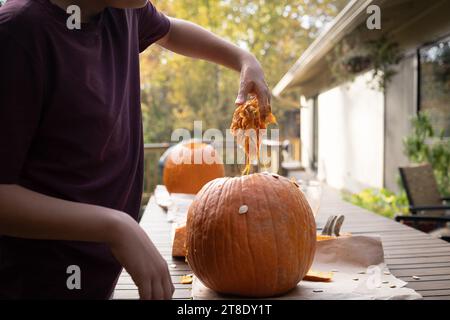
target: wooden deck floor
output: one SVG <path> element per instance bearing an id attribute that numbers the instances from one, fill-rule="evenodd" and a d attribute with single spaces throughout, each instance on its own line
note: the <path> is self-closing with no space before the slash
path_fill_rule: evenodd
<path id="1" fill-rule="evenodd" d="M 347 217 L 342 231 L 354 234 L 377 234 L 381 236 L 385 253 L 386 262 L 393 275 L 409 283 L 407 287 L 414 289 L 426 299 L 450 299 L 450 244 L 444 241 L 432 238 L 426 234 L 372 213 L 343 201 L 335 190 L 327 188 L 324 192 L 321 208 L 317 218 L 319 227 L 331 214 L 343 214 Z M 170 268 L 174 284 L 176 288 L 174 299 L 191 299 L 191 286 L 180 284 L 181 276 L 191 272 L 187 264 L 182 260 L 174 260 L 171 256 L 171 224 L 167 222 L 166 213 L 158 207 L 152 197 L 142 219 L 141 225 L 147 232 L 169 264 L 177 267 Z M 138 299 L 138 292 L 129 275 L 124 271 L 120 278 L 114 295 L 114 299 Z M 420 280 L 413 280 L 414 276 L 420 277 Z"/>

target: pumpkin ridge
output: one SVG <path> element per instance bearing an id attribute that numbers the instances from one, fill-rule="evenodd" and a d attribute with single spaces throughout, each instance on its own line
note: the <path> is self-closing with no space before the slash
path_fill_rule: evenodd
<path id="1" fill-rule="evenodd" d="M 299 205 L 301 205 L 305 210 L 309 212 L 309 214 L 304 216 L 303 219 L 306 220 L 302 222 L 313 225 L 315 227 L 311 231 L 310 237 L 316 237 L 316 226 L 315 219 L 307 200 L 305 194 L 301 191 L 300 198 L 298 198 Z M 308 270 L 306 270 L 307 273 L 312 265 L 315 254 L 316 242 L 315 240 L 312 244 L 312 250 L 308 250 L 309 254 L 308 258 L 309 264 Z M 303 241 L 304 241 L 308 236 L 307 232 L 304 232 Z M 298 280 L 301 281 L 302 279 Z"/>
<path id="2" fill-rule="evenodd" d="M 304 243 L 307 239 L 304 238 L 300 233 L 301 232 L 296 232 L 296 242 L 299 243 Z M 293 213 L 293 215 L 297 225 L 302 225 L 303 223 L 302 218 L 297 215 L 298 214 Z M 300 251 L 297 251 L 297 253 L 296 251 L 297 259 L 298 269 L 301 265 L 301 261 L 302 257 L 300 255 Z M 303 206 L 300 200 L 301 198 L 297 195 L 295 195 L 296 202 L 299 207 L 303 207 Z M 295 187 L 297 192 L 297 189 L 299 193 L 303 192 L 297 187 Z M 301 281 L 303 277 L 299 277 L 298 282 L 300 282 Z M 291 193 L 293 194 L 294 193 L 294 189 L 292 189 Z M 307 259 L 311 259 L 308 255 Z"/>
<path id="3" fill-rule="evenodd" d="M 286 207 L 285 203 L 281 203 L 283 211 L 289 214 L 288 220 L 294 222 L 297 227 L 298 224 L 298 220 L 295 215 L 293 215 L 290 209 L 291 208 Z M 288 190 L 289 194 L 289 199 L 295 199 L 296 203 L 297 197 L 291 191 L 290 186 L 290 182 L 285 182 L 285 180 L 276 179 L 276 183 L 280 183 L 286 186 Z M 292 265 L 291 264 L 288 274 L 293 274 L 293 271 L 298 269 L 300 265 L 299 258 L 299 252 L 294 252 L 296 264 L 294 269 Z M 273 192 L 277 195 L 277 198 L 282 198 L 282 193 L 281 195 L 277 188 L 273 188 Z M 298 244 L 298 237 L 296 232 L 296 241 Z M 290 237 L 289 233 L 287 236 Z M 290 256 L 291 252 L 289 252 Z"/>
<path id="4" fill-rule="evenodd" d="M 210 182 L 205 188 L 201 190 L 200 194 L 197 195 L 198 198 L 203 200 L 201 204 L 201 215 L 197 214 L 194 218 L 194 220 L 198 220 L 202 222 L 200 223 L 194 222 L 194 226 L 200 225 L 200 230 L 191 230 L 190 226 L 188 229 L 192 231 L 192 238 L 194 239 L 193 244 L 193 248 L 189 248 L 195 251 L 193 252 L 196 253 L 197 246 L 201 246 L 200 253 L 201 251 L 203 256 L 203 244 L 200 238 L 198 240 L 198 236 L 203 234 L 204 223 L 205 215 L 206 210 L 205 209 L 208 199 L 211 193 L 206 191 L 211 190 L 214 183 Z M 195 268 L 198 263 L 198 255 L 194 254 L 193 264 Z M 206 199 L 204 200 L 202 199 L 205 194 Z"/>
<path id="5" fill-rule="evenodd" d="M 314 230 L 312 231 L 311 232 L 311 236 L 315 238 L 313 239 L 316 239 L 316 227 L 317 229 L 315 218 L 313 213 L 311 207 L 308 206 L 310 213 L 308 216 L 308 223 L 310 223 L 314 226 Z M 313 246 L 313 250 L 310 253 L 310 268 L 312 265 L 315 254 L 316 248 L 316 241 L 314 241 L 312 245 Z M 306 201 L 307 203 L 306 197 L 303 193 L 302 195 Z"/>
<path id="6" fill-rule="evenodd" d="M 225 236 L 225 240 L 230 246 L 229 251 L 230 249 L 231 256 L 236 256 L 235 253 L 235 245 L 233 244 L 234 234 L 230 234 L 230 242 Z M 228 213 L 227 216 L 227 229 L 230 230 L 234 231 L 232 220 L 234 219 L 233 215 Z M 231 185 L 230 188 L 229 186 L 230 194 L 234 195 L 235 185 L 237 181 L 237 179 L 232 179 L 231 181 Z M 238 280 L 240 282 L 241 279 L 237 276 L 237 272 L 230 272 L 230 279 Z M 235 263 L 232 258 L 230 262 L 231 266 L 231 270 L 236 270 L 236 263 Z M 235 281 L 231 281 L 231 283 L 236 283 Z M 232 293 L 234 292 L 230 292 L 228 293 Z"/>
<path id="7" fill-rule="evenodd" d="M 294 189 L 291 185 L 288 191 L 290 195 L 288 196 L 292 199 L 295 199 L 296 205 L 297 205 L 302 208 L 304 207 L 300 200 L 300 197 L 296 194 L 295 194 L 294 190 L 297 190 L 300 192 L 303 192 L 298 189 Z M 305 235 L 301 235 L 299 231 L 295 233 L 296 237 L 296 242 L 299 243 L 304 243 L 306 242 Z M 300 251 L 296 251 L 298 252 L 295 252 L 296 256 L 297 270 L 301 265 L 301 261 L 302 257 L 300 257 Z M 299 215 L 293 214 L 294 219 L 297 225 L 302 225 L 302 221 L 299 221 L 300 217 L 297 216 Z M 303 258 L 307 260 L 308 262 L 310 260 L 310 256 L 308 256 Z M 298 283 L 303 279 L 301 278 L 296 282 Z"/>
<path id="8" fill-rule="evenodd" d="M 262 201 L 261 202 L 257 201 L 258 215 L 263 215 L 258 219 L 263 221 L 268 218 L 264 212 L 271 211 L 269 204 L 268 206 L 267 197 L 264 190 L 267 183 L 262 186 L 263 191 L 259 190 L 262 188 L 256 183 L 258 178 L 265 180 L 263 175 L 253 175 L 251 178 L 254 185 L 254 189 L 256 194 L 264 194 L 264 199 L 266 199 L 266 202 Z M 272 287 L 278 282 L 272 278 L 271 270 L 272 266 L 269 264 L 265 264 L 259 267 L 264 268 L 263 274 L 269 279 L 257 279 L 257 281 L 263 281 L 265 285 L 265 289 L 266 291 L 268 286 Z M 259 238 L 256 242 L 266 243 L 269 232 L 265 234 L 259 230 L 258 231 Z M 271 243 L 275 243 L 275 248 L 276 248 L 275 238 L 275 233 L 272 232 L 270 237 Z M 263 257 L 267 255 L 267 252 L 260 250 L 259 256 Z M 271 251 L 270 254 L 272 254 L 274 250 L 270 247 Z M 272 223 L 272 231 L 273 229 L 273 225 Z M 261 249 L 266 249 L 265 247 Z M 279 264 L 277 262 L 275 265 Z"/>
<path id="9" fill-rule="evenodd" d="M 276 255 L 275 253 L 276 259 L 276 265 L 279 265 L 279 246 L 278 239 L 276 236 L 277 232 L 276 228 L 274 224 L 274 219 L 272 211 L 272 207 L 271 202 L 267 201 L 270 199 L 267 196 L 266 188 L 262 187 L 264 188 L 261 188 L 264 195 L 264 197 L 265 201 L 270 213 L 271 222 L 273 232 L 273 236 L 275 239 L 275 245 L 276 251 L 275 249 Z M 275 291 L 275 287 L 279 280 L 279 270 L 276 271 L 276 276 L 275 280 L 271 284 L 272 286 Z"/>
<path id="10" fill-rule="evenodd" d="M 219 209 L 222 206 L 223 196 L 226 192 L 226 188 L 225 187 L 228 182 L 228 179 L 226 179 L 221 186 L 221 188 L 216 207 L 214 212 L 214 216 L 218 219 L 217 217 L 217 213 Z M 221 273 L 221 268 L 220 263 L 216 257 L 214 260 L 214 265 L 216 272 L 214 273 L 219 274 Z M 213 249 L 212 247 L 213 252 L 218 252 L 217 249 L 217 240 L 213 242 Z M 209 280 L 213 285 L 215 288 L 217 285 L 213 279 L 209 279 Z"/>
<path id="11" fill-rule="evenodd" d="M 306 216 L 301 218 L 302 221 L 299 223 L 310 223 L 314 225 L 314 233 L 313 235 L 308 235 L 308 231 L 303 231 L 301 235 L 301 242 L 304 244 L 308 237 L 309 236 L 311 236 L 315 238 L 315 221 L 311 221 L 312 212 Z M 303 203 L 301 202 L 303 201 L 307 202 L 307 200 L 304 194 L 300 191 L 301 192 L 300 197 L 297 197 L 297 199 L 298 205 L 305 209 L 310 211 L 310 208 Z M 308 254 L 308 256 L 303 258 L 306 259 L 309 263 L 308 270 L 305 270 L 305 273 L 308 272 L 310 267 L 311 267 L 315 252 L 313 249 L 313 252 Z M 299 279 L 300 282 L 303 279 Z"/>
<path id="12" fill-rule="evenodd" d="M 253 271 L 252 274 L 252 291 L 256 290 L 255 289 L 255 285 L 258 280 L 256 277 L 256 270 L 255 263 L 256 259 L 253 250 L 251 249 L 249 235 L 249 226 L 248 228 L 249 222 L 249 215 L 247 214 L 245 218 L 247 234 L 246 232 L 246 241 L 248 249 L 249 255 L 251 258 Z M 240 180 L 241 188 L 241 194 L 244 194 L 244 189 L 243 182 L 244 181 Z M 255 212 L 252 214 L 258 214 L 259 214 L 259 207 L 257 207 L 257 213 Z M 252 213 L 251 211 L 250 213 L 251 215 Z"/>
<path id="13" fill-rule="evenodd" d="M 207 230 L 211 229 L 209 227 L 211 224 L 211 220 L 209 212 L 209 210 L 202 210 L 203 214 L 202 225 L 204 228 L 201 233 L 201 240 L 202 248 L 201 246 L 202 256 L 203 254 L 204 256 L 207 251 L 204 247 L 205 244 L 208 245 L 208 241 L 205 241 L 205 237 L 209 237 L 210 235 L 205 232 L 205 228 Z M 208 208 L 209 200 L 210 202 L 211 195 L 212 195 L 216 196 L 214 192 L 209 192 L 205 200 L 204 205 Z M 214 280 L 207 276 L 205 281 L 207 281 L 211 287 L 214 285 Z M 215 180 L 211 182 L 211 187 L 214 187 L 218 182 L 218 180 Z M 216 206 L 216 211 L 218 207 L 219 206 Z M 214 259 L 215 263 L 217 259 Z M 205 220 L 207 221 L 205 224 Z M 212 200 L 215 201 L 215 199 Z"/>

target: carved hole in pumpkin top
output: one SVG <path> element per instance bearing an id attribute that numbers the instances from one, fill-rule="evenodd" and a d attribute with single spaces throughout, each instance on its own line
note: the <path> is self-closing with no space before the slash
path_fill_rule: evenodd
<path id="1" fill-rule="evenodd" d="M 316 238 L 316 229 L 314 217 L 307 201 L 303 194 L 289 179 L 282 177 L 275 179 L 271 175 L 255 174 L 243 177 L 218 179 L 207 184 L 199 193 L 189 209 L 187 224 L 187 237 L 186 246 L 188 250 L 187 260 L 198 279 L 209 288 L 219 293 L 248 297 L 271 297 L 281 295 L 295 288 L 311 267 L 315 252 Z M 237 214 L 236 210 L 245 205 L 251 210 L 251 214 Z"/>

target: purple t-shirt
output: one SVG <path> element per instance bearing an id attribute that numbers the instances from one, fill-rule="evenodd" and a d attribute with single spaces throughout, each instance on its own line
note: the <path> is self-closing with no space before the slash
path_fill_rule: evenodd
<path id="1" fill-rule="evenodd" d="M 65 26 L 69 15 L 48 0 L 9 0 L 0 10 L 0 184 L 17 184 L 37 192 L 62 199 L 112 208 L 123 211 L 137 219 L 143 187 L 143 144 L 140 99 L 139 53 L 164 36 L 170 28 L 170 21 L 150 3 L 142 9 L 106 9 L 91 23 L 83 24 L 81 30 L 70 30 Z M 29 240 L 0 236 L 0 298 L 78 298 L 103 299 L 110 297 L 121 268 L 106 245 L 83 242 Z M 69 276 L 66 269 L 72 265 L 79 266 L 81 271 L 81 290 L 69 290 L 66 283 Z"/>

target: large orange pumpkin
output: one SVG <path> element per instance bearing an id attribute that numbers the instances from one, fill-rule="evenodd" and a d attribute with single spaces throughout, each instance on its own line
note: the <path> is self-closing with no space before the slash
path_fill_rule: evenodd
<path id="1" fill-rule="evenodd" d="M 256 174 L 242 177 L 217 179 L 204 186 L 189 209 L 187 224 L 187 259 L 196 276 L 208 287 L 219 293 L 250 297 L 270 297 L 283 294 L 296 287 L 311 267 L 315 253 L 316 235 L 316 227 L 313 214 L 304 195 L 294 183 L 286 178 L 269 174 Z"/>
<path id="2" fill-rule="evenodd" d="M 177 145 L 168 156 L 164 167 L 163 176 L 163 180 L 167 190 L 171 193 L 197 194 L 200 189 L 208 182 L 224 176 L 224 166 L 218 157 L 217 153 L 212 146 L 199 142 L 190 142 Z"/>

